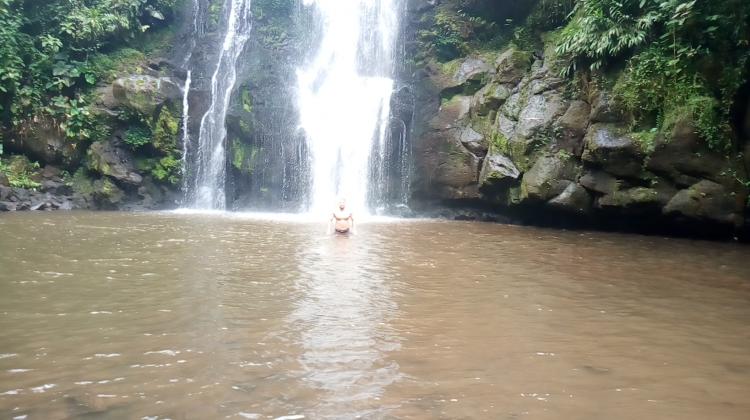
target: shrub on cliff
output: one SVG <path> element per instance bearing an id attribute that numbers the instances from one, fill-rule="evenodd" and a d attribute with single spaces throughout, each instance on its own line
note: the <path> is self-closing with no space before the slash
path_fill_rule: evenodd
<path id="1" fill-rule="evenodd" d="M 558 38 L 556 53 L 571 59 L 566 74 L 580 67 L 606 71 L 625 65 L 625 69 L 615 86 L 615 90 L 635 118 L 636 129 L 669 129 L 670 121 L 680 115 L 691 115 L 701 136 L 716 150 L 729 151 L 732 141 L 732 130 L 729 123 L 731 108 L 737 91 L 747 78 L 747 65 L 750 54 L 749 8 L 744 0 L 707 1 L 687 0 L 581 0 L 576 3 L 574 13 Z"/>
<path id="2" fill-rule="evenodd" d="M 148 31 L 151 27 L 170 20 L 178 0 L 54 0 L 42 2 L 29 0 L 0 0 L 0 121 L 8 130 L 40 115 L 47 115 L 58 121 L 71 139 L 89 139 L 92 135 L 95 124 L 85 93 L 101 79 L 106 78 L 99 54 L 120 46 Z"/>

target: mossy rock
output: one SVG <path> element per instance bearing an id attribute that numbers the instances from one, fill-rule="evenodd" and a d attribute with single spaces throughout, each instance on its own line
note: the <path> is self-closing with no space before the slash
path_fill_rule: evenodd
<path id="1" fill-rule="evenodd" d="M 625 127 L 612 124 L 595 124 L 589 128 L 584 141 L 585 145 L 582 160 L 600 168 L 607 172 L 617 176 L 632 178 L 640 178 L 643 174 L 643 164 L 646 155 L 637 141 L 634 140 Z"/>
<path id="2" fill-rule="evenodd" d="M 125 193 L 110 179 L 104 176 L 104 178 L 94 181 L 92 185 L 93 190 L 92 193 L 94 199 L 101 208 L 108 209 L 115 209 L 122 201 L 125 195 Z"/>
<path id="3" fill-rule="evenodd" d="M 232 166 L 239 171 L 247 174 L 251 174 L 255 171 L 261 149 L 255 146 L 243 143 L 238 139 L 233 139 L 230 148 L 230 154 Z"/>
<path id="4" fill-rule="evenodd" d="M 717 183 L 707 180 L 703 180 L 677 193 L 663 209 L 664 214 L 700 220 L 708 220 L 719 223 L 739 226 L 743 223 L 742 210 L 744 204 L 741 197 Z"/>
<path id="5" fill-rule="evenodd" d="M 524 199 L 537 200 L 548 200 L 562 193 L 569 184 L 577 179 L 580 173 L 580 169 L 574 159 L 564 155 L 557 154 L 555 155 L 545 155 L 536 160 L 530 170 L 524 174 L 521 185 L 521 196 Z"/>
<path id="6" fill-rule="evenodd" d="M 627 209 L 637 207 L 655 207 L 659 206 L 661 202 L 659 193 L 656 189 L 643 187 L 637 187 L 623 190 L 617 190 L 600 198 L 598 202 L 600 206 L 604 208 L 609 207 L 613 207 Z"/>
<path id="7" fill-rule="evenodd" d="M 157 109 L 168 101 L 178 102 L 182 97 L 182 90 L 175 80 L 167 77 L 160 77 L 158 78 L 146 75 L 131 75 L 131 76 L 120 78 L 114 81 L 112 85 L 112 90 L 114 98 L 119 106 L 138 112 L 146 116 L 150 116 L 154 115 Z"/>
<path id="8" fill-rule="evenodd" d="M 177 151 L 178 147 L 180 128 L 180 118 L 175 115 L 175 112 L 168 107 L 163 107 L 160 112 L 152 130 L 152 146 L 163 155 L 169 155 Z"/>
<path id="9" fill-rule="evenodd" d="M 122 182 L 137 185 L 142 182 L 142 177 L 135 169 L 134 160 L 130 152 L 124 149 L 115 146 L 109 141 L 99 141 L 92 144 L 87 152 L 87 166 L 90 170 L 115 179 Z"/>
<path id="10" fill-rule="evenodd" d="M 527 51 L 523 51 L 511 46 L 498 57 L 495 63 L 496 68 L 496 72 L 493 80 L 497 83 L 502 84 L 506 83 L 514 85 L 520 82 L 531 66 L 532 58 L 532 54 Z"/>

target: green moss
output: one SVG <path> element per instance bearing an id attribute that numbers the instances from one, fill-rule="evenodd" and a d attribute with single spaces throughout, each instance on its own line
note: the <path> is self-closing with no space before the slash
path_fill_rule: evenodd
<path id="1" fill-rule="evenodd" d="M 146 60 L 146 57 L 144 53 L 135 49 L 134 48 L 121 48 L 109 53 L 100 53 L 93 55 L 89 61 L 87 70 L 96 77 L 97 81 L 105 83 L 110 83 L 122 74 L 140 74 L 142 71 L 142 67 Z"/>
<path id="2" fill-rule="evenodd" d="M 143 157 L 137 158 L 135 164 L 136 168 L 141 172 L 148 173 L 156 180 L 162 183 L 173 185 L 177 185 L 180 183 L 182 176 L 182 163 L 178 158 L 172 155 L 161 157 L 162 158 L 150 157 L 147 158 Z"/>
<path id="3" fill-rule="evenodd" d="M 167 107 L 163 107 L 158 117 L 158 118 L 154 124 L 153 131 L 152 143 L 155 149 L 165 155 L 169 155 L 173 153 L 177 150 L 178 138 L 180 127 L 180 119 Z"/>
<path id="4" fill-rule="evenodd" d="M 564 160 L 572 160 L 573 158 L 573 156 L 569 151 L 565 150 L 559 150 L 556 155 L 561 159 Z"/>
<path id="5" fill-rule="evenodd" d="M 658 129 L 654 128 L 647 131 L 643 131 L 635 132 L 631 133 L 631 137 L 634 139 L 641 149 L 646 155 L 650 155 L 654 151 L 655 147 L 655 140 L 658 133 Z"/>
<path id="6" fill-rule="evenodd" d="M 249 89 L 245 87 L 242 90 L 241 96 L 241 100 L 242 106 L 245 112 L 250 113 L 254 112 L 253 111 L 253 103 L 251 95 Z"/>
<path id="7" fill-rule="evenodd" d="M 208 18 L 209 30 L 213 31 L 217 29 L 220 21 L 223 4 L 222 0 L 210 0 L 208 8 Z"/>
<path id="8" fill-rule="evenodd" d="M 246 137 L 251 135 L 252 133 L 251 124 L 247 121 L 243 119 L 239 119 L 239 126 L 241 134 Z"/>
<path id="9" fill-rule="evenodd" d="M 232 165 L 238 170 L 251 175 L 255 169 L 260 149 L 254 146 L 245 144 L 238 139 L 233 139 L 230 151 Z"/>
<path id="10" fill-rule="evenodd" d="M 181 177 L 181 161 L 173 156 L 167 156 L 162 158 L 161 158 L 151 171 L 152 176 L 158 181 L 175 185 L 179 184 Z"/>
<path id="11" fill-rule="evenodd" d="M 493 132 L 490 138 L 491 139 L 490 146 L 492 152 L 503 154 L 505 155 L 509 153 L 509 143 L 507 138 L 502 134 L 498 132 Z"/>
<path id="12" fill-rule="evenodd" d="M 452 77 L 456 74 L 459 69 L 462 62 L 463 62 L 463 58 L 458 58 L 445 62 L 437 62 L 439 72 L 447 77 Z"/>
<path id="13" fill-rule="evenodd" d="M 621 207 L 625 207 L 633 205 L 641 205 L 650 204 L 658 202 L 658 192 L 654 189 L 642 187 L 637 187 L 631 189 L 620 191 L 616 191 L 608 196 L 608 201 L 615 206 Z"/>
<path id="14" fill-rule="evenodd" d="M 93 183 L 93 179 L 89 175 L 85 168 L 79 168 L 70 178 L 65 184 L 68 185 L 76 192 L 82 195 L 89 195 L 93 193 L 94 189 Z"/>

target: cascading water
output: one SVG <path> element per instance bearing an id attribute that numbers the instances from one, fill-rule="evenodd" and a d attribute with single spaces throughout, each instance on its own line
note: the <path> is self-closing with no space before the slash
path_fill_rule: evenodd
<path id="1" fill-rule="evenodd" d="M 312 188 L 310 192 L 311 211 L 318 213 L 326 211 L 333 205 L 338 197 L 346 197 L 352 210 L 367 212 L 381 200 L 382 184 L 388 172 L 387 145 L 390 135 L 390 105 L 394 82 L 396 48 L 399 32 L 401 0 L 304 0 L 305 6 L 314 6 L 319 14 L 322 32 L 321 42 L 316 54 L 308 65 L 298 71 L 298 102 L 301 126 L 305 132 L 311 156 Z"/>
<path id="2" fill-rule="evenodd" d="M 181 138 L 183 147 L 182 162 L 183 175 L 188 171 L 187 165 L 189 154 L 190 144 L 189 117 L 190 113 L 189 98 L 192 81 L 192 71 L 190 68 L 190 63 L 200 32 L 199 20 L 200 14 L 200 5 L 199 0 L 192 0 L 192 20 L 190 42 L 187 52 L 183 61 L 183 66 L 186 71 L 186 75 L 185 82 L 183 86 L 183 97 L 182 104 L 183 108 L 182 117 L 182 134 Z"/>
<path id="3" fill-rule="evenodd" d="M 186 173 L 191 174 L 191 182 L 187 186 L 187 205 L 193 208 L 222 210 L 226 208 L 226 152 L 225 148 L 226 136 L 225 122 L 230 98 L 236 79 L 236 67 L 237 61 L 250 35 L 251 25 L 251 16 L 250 12 L 251 0 L 226 0 L 225 7 L 228 11 L 222 47 L 218 57 L 218 63 L 211 79 L 211 87 L 210 106 L 201 119 L 199 135 L 194 157 L 186 161 Z"/>

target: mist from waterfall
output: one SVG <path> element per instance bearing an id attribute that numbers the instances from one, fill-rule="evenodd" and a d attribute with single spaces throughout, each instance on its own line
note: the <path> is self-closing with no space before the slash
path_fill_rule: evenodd
<path id="1" fill-rule="evenodd" d="M 186 189 L 186 206 L 198 209 L 209 209 L 224 210 L 226 206 L 226 124 L 226 116 L 232 91 L 236 81 L 237 74 L 236 69 L 237 61 L 250 35 L 251 27 L 251 0 L 226 0 L 224 7 L 227 17 L 224 36 L 217 62 L 216 68 L 211 79 L 211 87 L 210 106 L 201 119 L 197 148 L 192 159 L 186 160 L 185 169 L 191 176 Z"/>
<path id="2" fill-rule="evenodd" d="M 345 197 L 353 211 L 370 212 L 382 199 L 381 195 L 389 162 L 385 158 L 389 136 L 391 97 L 394 89 L 395 53 L 399 33 L 401 0 L 303 0 L 305 6 L 315 8 L 321 27 L 322 35 L 319 47 L 310 62 L 298 71 L 298 103 L 301 127 L 305 132 L 310 153 L 312 184 L 310 196 L 310 212 L 321 213 L 329 210 L 339 197 Z"/>

